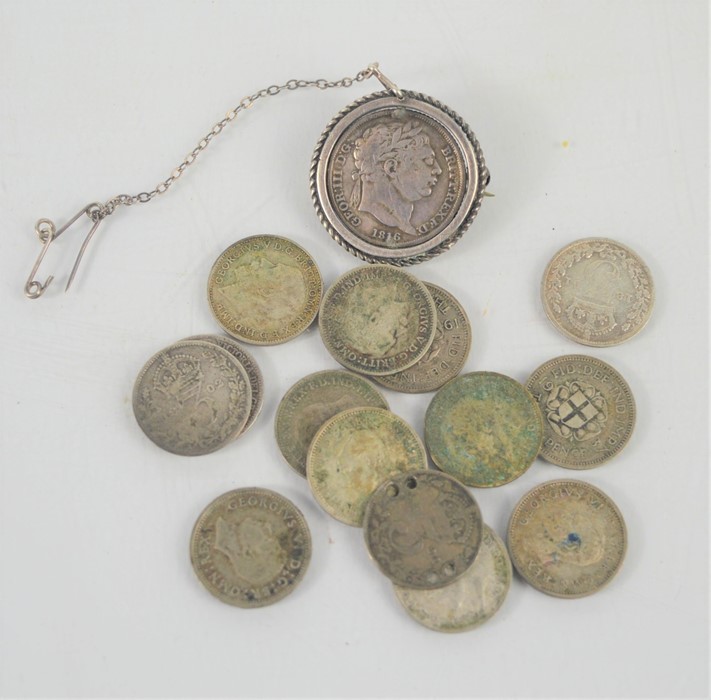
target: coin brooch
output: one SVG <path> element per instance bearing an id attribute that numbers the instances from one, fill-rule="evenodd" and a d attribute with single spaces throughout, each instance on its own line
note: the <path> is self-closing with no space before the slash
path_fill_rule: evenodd
<path id="1" fill-rule="evenodd" d="M 619 510 L 612 500 L 599 489 L 585 482 L 574 480 L 556 480 L 541 484 L 525 494 L 513 511 L 508 528 L 508 545 L 514 567 L 525 580 L 538 590 L 557 597 L 574 598 L 589 595 L 599 590 L 619 571 L 626 553 L 627 539 L 625 523 Z"/>
<path id="2" fill-rule="evenodd" d="M 408 393 L 421 393 L 434 391 L 459 374 L 467 359 L 471 344 L 471 327 L 464 308 L 452 294 L 434 284 L 424 282 L 425 286 L 433 298 L 436 309 L 436 327 L 434 339 L 424 356 L 416 363 L 407 369 L 393 374 L 376 377 L 376 382 L 393 390 Z"/>
<path id="3" fill-rule="evenodd" d="M 278 446 L 287 463 L 301 475 L 305 477 L 308 448 L 315 434 L 328 419 L 345 410 L 357 407 L 371 407 L 388 409 L 388 404 L 382 395 L 373 384 L 364 378 L 344 370 L 326 370 L 308 375 L 292 386 L 282 399 L 277 409 L 275 420 L 275 435 Z"/>
<path id="4" fill-rule="evenodd" d="M 636 410 L 633 395 L 625 379 L 610 365 L 598 359 L 582 355 L 568 355 L 552 359 L 535 370 L 526 385 L 538 404 L 543 417 L 544 435 L 540 456 L 553 464 L 572 469 L 587 469 L 600 465 L 613 457 L 623 449 L 631 437 L 635 423 Z"/>
<path id="5" fill-rule="evenodd" d="M 422 589 L 439 588 L 462 576 L 475 560 L 480 547 L 483 526 L 482 517 L 478 505 L 467 489 L 453 477 L 432 470 L 406 473 L 394 476 L 381 483 L 368 501 L 363 526 L 368 551 L 380 569 L 393 583 L 411 588 Z"/>
<path id="6" fill-rule="evenodd" d="M 196 574 L 208 591 L 225 603 L 245 608 L 261 607 L 278 601 L 290 593 L 304 576 L 311 557 L 311 538 L 308 526 L 301 512 L 291 501 L 272 491 L 262 488 L 243 488 L 223 494 L 208 505 L 195 523 L 190 542 L 190 558 Z"/>
<path id="7" fill-rule="evenodd" d="M 649 269 L 634 251 L 615 241 L 603 238 L 589 238 L 579 240 L 565 247 L 554 256 L 545 271 L 541 287 L 543 307 L 551 323 L 562 333 L 571 339 L 588 346 L 603 347 L 619 344 L 636 335 L 648 322 L 654 302 L 654 287 Z"/>
<path id="8" fill-rule="evenodd" d="M 208 278 L 208 300 L 215 318 L 225 331 L 235 338 L 252 344 L 271 345 L 285 342 L 305 331 L 317 315 L 322 292 L 322 278 L 313 258 L 299 245 L 285 238 L 271 235 L 259 235 L 240 240 L 225 250 L 214 263 Z"/>
<path id="9" fill-rule="evenodd" d="M 424 284 L 406 271 L 386 265 L 356 267 L 338 278 L 325 293 L 319 315 L 319 327 L 325 347 L 337 361 L 348 369 L 373 376 L 391 374 L 410 367 L 425 355 L 433 341 L 436 329 L 436 308 L 431 296 Z"/>
<path id="10" fill-rule="evenodd" d="M 136 419 L 143 432 L 158 446 L 175 454 L 195 456 L 210 453 L 226 445 L 244 429 L 251 412 L 251 391 L 247 375 L 241 364 L 228 352 L 212 342 L 190 340 L 178 342 L 154 355 L 144 366 L 135 382 L 133 394 L 133 408 Z"/>
<path id="11" fill-rule="evenodd" d="M 424 447 L 415 431 L 402 419 L 389 411 L 377 408 L 354 408 L 340 413 L 326 422 L 313 439 L 307 458 L 307 478 L 315 499 L 323 509 L 339 521 L 355 526 L 361 526 L 367 502 L 373 492 L 385 478 L 401 473 L 427 469 L 427 461 Z"/>
<path id="12" fill-rule="evenodd" d="M 395 88 L 363 97 L 344 108 L 326 127 L 315 148 L 310 169 L 311 195 L 319 218 L 333 239 L 354 255 L 368 262 L 383 262 L 395 265 L 409 265 L 425 261 L 450 248 L 463 234 L 478 213 L 489 177 L 480 146 L 473 132 L 460 116 L 437 100 L 420 93 Z"/>
<path id="13" fill-rule="evenodd" d="M 491 618 L 501 607 L 507 595 L 512 580 L 512 566 L 505 544 L 489 526 L 484 525 L 482 541 L 474 562 L 460 578 L 438 589 L 421 590 L 394 585 L 396 596 L 411 617 L 424 626 L 439 632 L 459 632 L 476 628 Z"/>
<path id="14" fill-rule="evenodd" d="M 454 476 L 468 486 L 493 487 L 508 483 L 523 474 L 533 462 L 539 452 L 543 435 L 542 419 L 537 404 L 526 388 L 512 378 L 493 372 L 473 372 L 455 378 L 442 387 L 433 398 L 427 410 L 425 420 L 425 442 L 433 461 L 441 470 Z"/>

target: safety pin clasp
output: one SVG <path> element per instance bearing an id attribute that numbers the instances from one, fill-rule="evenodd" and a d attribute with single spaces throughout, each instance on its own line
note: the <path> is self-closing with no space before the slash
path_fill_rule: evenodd
<path id="1" fill-rule="evenodd" d="M 92 220 L 93 224 L 81 247 L 71 272 L 65 291 L 69 289 L 76 274 L 80 263 L 87 247 L 102 220 L 107 214 L 102 206 L 96 202 L 88 205 L 75 214 L 66 224 L 57 230 L 55 225 L 50 219 L 40 219 L 35 226 L 35 231 L 43 245 L 43 246 L 24 287 L 25 295 L 30 299 L 36 299 L 42 296 L 54 278 L 53 274 L 49 276 L 44 284 L 35 279 L 41 263 L 51 244 L 55 240 L 81 217 L 84 213 Z"/>
<path id="2" fill-rule="evenodd" d="M 369 64 L 368 68 L 375 77 L 380 81 L 382 85 L 394 95 L 397 99 L 402 100 L 404 99 L 404 95 L 401 89 L 381 71 L 377 62 Z"/>

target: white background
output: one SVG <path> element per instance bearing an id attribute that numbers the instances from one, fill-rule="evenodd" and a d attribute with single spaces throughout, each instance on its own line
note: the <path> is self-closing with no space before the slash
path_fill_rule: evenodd
<path id="1" fill-rule="evenodd" d="M 707 7 L 700 2 L 379 2 L 1 2 L 0 7 L 0 263 L 2 388 L 0 394 L 0 689 L 3 695 L 98 696 L 690 696 L 708 693 L 707 226 Z M 606 491 L 621 508 L 629 529 L 628 557 L 618 577 L 598 595 L 574 601 L 547 597 L 516 578 L 502 611 L 481 629 L 461 635 L 437 635 L 409 620 L 365 551 L 361 531 L 335 522 L 314 503 L 306 483 L 283 462 L 272 437 L 275 408 L 284 392 L 306 373 L 335 366 L 314 328 L 283 346 L 253 349 L 266 379 L 265 409 L 246 437 L 208 457 L 182 458 L 161 451 L 145 438 L 134 421 L 130 399 L 134 377 L 151 354 L 185 335 L 219 331 L 205 303 L 206 276 L 216 256 L 237 238 L 260 233 L 288 235 L 313 253 L 327 285 L 358 262 L 332 242 L 317 220 L 307 191 L 310 154 L 324 126 L 346 103 L 381 88 L 374 79 L 346 90 L 301 90 L 260 101 L 226 130 L 169 193 L 147 205 L 120 210 L 99 229 L 71 293 L 61 292 L 86 228 L 66 233 L 51 249 L 38 276 L 57 275 L 42 300 L 25 300 L 21 290 L 40 248 L 32 227 L 40 216 L 61 223 L 88 202 L 150 189 L 168 175 L 205 132 L 246 94 L 293 77 L 339 79 L 376 61 L 399 86 L 435 96 L 463 116 L 477 133 L 492 174 L 491 193 L 471 229 L 452 251 L 413 270 L 419 278 L 447 287 L 463 302 L 471 318 L 475 342 L 465 370 L 499 371 L 524 381 L 539 364 L 559 354 L 586 352 L 609 362 L 627 378 L 637 399 L 638 421 L 631 443 L 614 461 L 588 472 L 571 472 L 538 460 L 524 476 L 503 488 L 474 491 L 486 519 L 502 536 L 513 505 L 531 487 L 551 478 L 584 478 Z M 235 610 L 211 597 L 193 576 L 188 556 L 188 535 L 201 509 L 222 491 L 252 485 L 274 488 L 297 503 L 312 528 L 314 555 L 305 579 L 290 597 L 267 609 Z M 658 296 L 652 319 L 641 334 L 618 348 L 586 349 L 559 335 L 544 317 L 538 291 L 545 264 L 560 247 L 587 235 L 611 237 L 635 249 L 652 270 Z M 429 396 L 386 394 L 392 408 L 421 431 Z"/>

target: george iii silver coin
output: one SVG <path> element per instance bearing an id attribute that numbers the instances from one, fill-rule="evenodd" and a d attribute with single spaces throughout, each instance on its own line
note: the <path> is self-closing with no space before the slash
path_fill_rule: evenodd
<path id="1" fill-rule="evenodd" d="M 489 177 L 480 146 L 474 134 L 462 118 L 440 102 L 420 93 L 400 89 L 396 95 L 386 91 L 366 96 L 345 107 L 327 126 L 318 142 L 313 155 L 310 174 L 312 199 L 320 220 L 331 236 L 351 253 L 368 262 L 381 262 L 397 265 L 409 265 L 425 261 L 450 248 L 463 234 L 478 213 Z"/>

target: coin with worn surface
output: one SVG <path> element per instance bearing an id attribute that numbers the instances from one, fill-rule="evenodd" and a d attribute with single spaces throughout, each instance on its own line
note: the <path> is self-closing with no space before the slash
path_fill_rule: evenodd
<path id="1" fill-rule="evenodd" d="M 432 297 L 437 311 L 435 336 L 431 345 L 423 357 L 415 364 L 403 371 L 376 378 L 380 384 L 394 390 L 407 393 L 420 393 L 434 391 L 459 374 L 468 356 L 471 344 L 471 327 L 466 313 L 461 305 L 452 294 L 434 284 L 424 283 Z"/>
<path id="2" fill-rule="evenodd" d="M 259 235 L 240 240 L 225 250 L 214 263 L 208 279 L 208 300 L 214 316 L 225 331 L 239 340 L 254 344 L 269 345 L 282 343 L 300 334 L 311 324 L 317 314 L 322 292 L 322 279 L 315 262 L 308 252 L 291 240 L 273 235 Z"/>
<path id="3" fill-rule="evenodd" d="M 508 547 L 514 567 L 525 580 L 540 591 L 559 597 L 572 598 L 590 595 L 604 586 L 620 569 L 626 552 L 627 540 L 625 523 L 619 509 L 605 493 L 588 483 L 575 480 L 556 480 L 544 483 L 531 490 L 519 501 L 512 514 L 508 529 Z"/>
<path id="4" fill-rule="evenodd" d="M 396 265 L 408 265 L 424 261 L 450 248 L 470 225 L 479 210 L 489 176 L 478 140 L 461 117 L 438 101 L 419 93 L 403 90 L 400 98 L 383 91 L 364 97 L 345 108 L 328 124 L 316 147 L 311 164 L 311 194 L 318 216 L 332 237 L 354 255 L 369 262 L 385 262 Z"/>
<path id="5" fill-rule="evenodd" d="M 511 377 L 492 372 L 473 372 L 455 378 L 442 387 L 433 398 L 427 410 L 425 420 L 425 442 L 433 461 L 441 470 L 454 476 L 467 485 L 479 487 L 495 487 L 509 482 L 523 474 L 535 459 L 540 449 L 543 435 L 542 419 L 537 404 L 527 389 Z"/>
<path id="6" fill-rule="evenodd" d="M 550 262 L 544 274 L 541 288 L 544 310 L 555 327 L 569 338 L 585 345 L 600 347 L 615 345 L 628 340 L 643 328 L 651 315 L 654 299 L 654 289 L 650 271 L 635 252 L 615 241 L 603 238 L 589 238 L 576 241 L 559 251 Z"/>
<path id="7" fill-rule="evenodd" d="M 316 501 L 334 518 L 349 525 L 361 526 L 367 502 L 373 492 L 384 479 L 404 472 L 427 469 L 427 461 L 424 446 L 415 431 L 401 418 L 387 410 L 376 408 L 353 408 L 340 413 L 328 420 L 316 434 L 309 449 L 307 460 L 307 477 Z"/>
<path id="8" fill-rule="evenodd" d="M 433 340 L 436 329 L 436 311 L 434 303 L 424 284 L 403 270 L 385 265 L 377 265 L 356 268 L 342 275 L 325 293 L 319 316 L 319 325 L 323 341 L 328 351 L 337 361 L 348 369 L 371 375 L 391 374 L 411 366 L 425 355 Z"/>
<path id="9" fill-rule="evenodd" d="M 568 355 L 555 358 L 541 365 L 528 380 L 527 387 L 537 402 L 543 416 L 544 434 L 540 455 L 549 462 L 571 469 L 588 469 L 607 461 L 621 451 L 630 439 L 635 423 L 636 412 L 634 398 L 626 381 L 613 367 L 598 359 L 582 355 Z"/>
<path id="10" fill-rule="evenodd" d="M 480 547 L 473 563 L 460 578 L 440 588 L 429 590 L 421 590 L 395 585 L 394 590 L 399 600 L 411 617 L 424 626 L 439 632 L 458 632 L 473 629 L 490 619 L 501 607 L 509 590 L 512 576 L 512 567 L 505 544 L 489 526 L 485 524 Z"/>
<path id="11" fill-rule="evenodd" d="M 302 476 L 306 477 L 306 462 L 309 445 L 319 428 L 331 417 L 350 408 L 361 407 L 372 407 L 388 409 L 388 404 L 380 392 L 367 380 L 345 370 L 326 370 L 306 376 L 291 387 L 280 402 L 275 419 L 275 433 L 278 446 L 287 462 Z"/>
<path id="12" fill-rule="evenodd" d="M 279 494 L 265 488 L 243 488 L 223 494 L 208 505 L 199 517 L 193 529 L 190 545 L 191 562 L 198 577 L 208 591 L 225 603 L 245 608 L 260 607 L 274 603 L 288 595 L 303 578 L 311 558 L 311 537 L 307 523 L 299 509 L 289 500 Z"/>
<path id="13" fill-rule="evenodd" d="M 167 451 L 183 455 L 200 455 L 212 452 L 227 444 L 243 430 L 251 411 L 251 392 L 247 375 L 243 367 L 226 351 L 211 342 L 199 341 L 180 341 L 154 355 L 142 369 L 134 385 L 133 408 L 139 426 L 153 442 Z"/>
<path id="14" fill-rule="evenodd" d="M 263 404 L 264 390 L 263 377 L 258 365 L 253 357 L 233 339 L 224 336 L 214 335 L 197 335 L 186 340 L 201 340 L 214 343 L 226 350 L 241 364 L 247 374 L 251 391 L 251 405 L 249 417 L 240 435 L 247 431 L 255 421 L 261 410 Z"/>
<path id="15" fill-rule="evenodd" d="M 481 543 L 483 524 L 478 504 L 467 489 L 453 477 L 432 470 L 401 474 L 385 480 L 373 494 L 367 505 L 363 526 L 368 551 L 380 569 L 393 583 L 410 588 L 423 589 L 439 588 L 461 577 L 476 559 Z"/>

